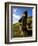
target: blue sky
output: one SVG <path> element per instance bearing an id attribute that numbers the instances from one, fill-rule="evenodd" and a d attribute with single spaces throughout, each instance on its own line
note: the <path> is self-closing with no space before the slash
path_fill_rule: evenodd
<path id="1" fill-rule="evenodd" d="M 32 8 L 17 8 L 16 14 L 18 15 L 23 14 L 24 11 L 27 11 L 29 16 L 32 16 Z"/>
<path id="2" fill-rule="evenodd" d="M 15 7 L 17 8 L 13 7 L 12 6 L 12 11 L 13 21 L 14 23 L 19 22 L 17 21 L 21 18 L 21 14 L 25 13 L 23 12 L 26 11 L 28 12 L 28 16 L 32 16 L 32 8 L 20 7 Z"/>

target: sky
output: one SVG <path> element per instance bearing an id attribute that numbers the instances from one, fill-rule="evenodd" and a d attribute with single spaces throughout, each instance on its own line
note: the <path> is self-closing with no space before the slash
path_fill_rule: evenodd
<path id="1" fill-rule="evenodd" d="M 20 7 L 12 7 L 12 11 L 11 9 L 12 13 L 13 20 L 12 18 L 13 21 L 13 24 L 18 22 L 18 21 L 21 17 L 23 15 L 20 15 L 24 13 L 24 11 L 27 11 L 28 12 L 28 16 L 32 16 L 32 8 Z"/>

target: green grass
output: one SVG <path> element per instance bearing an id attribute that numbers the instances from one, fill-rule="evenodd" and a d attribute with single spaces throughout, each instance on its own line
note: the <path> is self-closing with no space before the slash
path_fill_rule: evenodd
<path id="1" fill-rule="evenodd" d="M 19 22 L 11 25 L 12 27 L 12 37 L 23 37 L 28 35 L 27 31 L 26 33 L 21 30 L 20 32 L 19 26 L 21 25 L 22 27 L 22 23 Z M 33 20 L 31 19 L 33 18 L 28 18 L 27 20 L 28 22 L 27 23 Z M 29 29 L 29 28 L 28 27 L 28 29 Z M 32 28 L 31 27 L 31 29 L 32 29 Z"/>

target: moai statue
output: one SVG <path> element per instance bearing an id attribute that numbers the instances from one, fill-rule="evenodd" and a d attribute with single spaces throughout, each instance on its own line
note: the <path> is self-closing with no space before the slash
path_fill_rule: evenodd
<path id="1" fill-rule="evenodd" d="M 22 27 L 23 25 L 23 30 L 26 31 L 27 30 L 26 26 L 27 22 L 27 10 L 26 12 L 25 10 L 24 15 L 22 19 L 23 24 Z"/>
<path id="2" fill-rule="evenodd" d="M 19 21 L 21 24 L 22 22 L 22 32 L 23 30 L 25 37 L 27 34 L 27 26 L 26 28 L 27 24 L 27 11 L 25 11 L 22 16 L 22 17 Z"/>
<path id="3" fill-rule="evenodd" d="M 27 10 L 26 12 L 25 10 L 24 15 L 22 19 L 22 23 L 23 21 L 22 25 L 22 29 L 25 34 L 26 37 L 27 35 L 27 26 L 26 28 L 27 24 Z"/>

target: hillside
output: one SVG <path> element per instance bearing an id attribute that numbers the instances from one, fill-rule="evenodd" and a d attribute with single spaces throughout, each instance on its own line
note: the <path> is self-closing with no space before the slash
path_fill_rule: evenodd
<path id="1" fill-rule="evenodd" d="M 12 37 L 24 37 L 24 36 L 28 36 L 28 32 L 25 33 L 25 32 L 22 31 L 22 30 L 20 30 L 20 25 L 22 29 L 22 22 L 20 23 L 19 21 L 18 23 L 12 24 Z M 29 31 L 31 30 L 32 31 L 32 17 L 28 17 L 28 19 L 27 19 L 27 30 L 29 30 Z M 29 27 L 29 23 L 31 23 Z M 30 28 L 29 28 L 30 27 Z"/>

